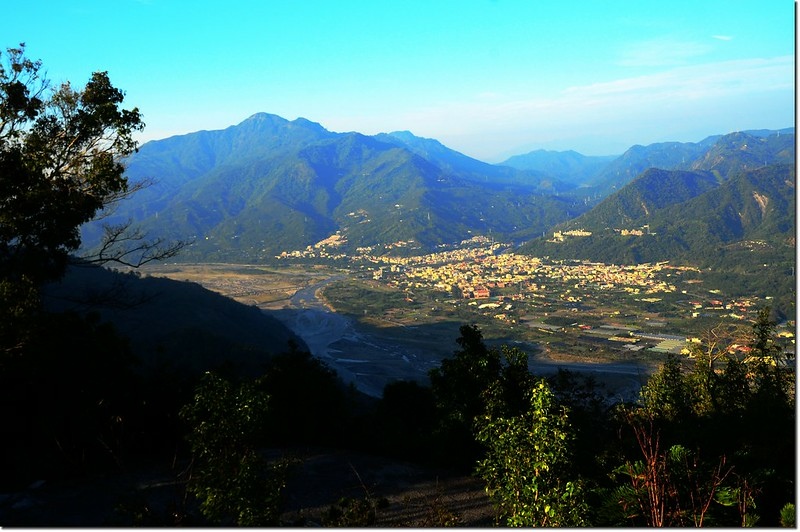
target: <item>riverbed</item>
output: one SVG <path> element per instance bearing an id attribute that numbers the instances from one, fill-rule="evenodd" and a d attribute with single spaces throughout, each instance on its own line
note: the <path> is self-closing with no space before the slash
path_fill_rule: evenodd
<path id="1" fill-rule="evenodd" d="M 268 311 L 303 339 L 311 353 L 326 363 L 348 384 L 352 383 L 359 391 L 374 397 L 381 397 L 386 384 L 399 379 L 427 384 L 429 371 L 441 364 L 441 360 L 451 356 L 458 347 L 455 341 L 458 336 L 458 324 L 452 324 L 451 336 L 442 339 L 440 327 L 436 331 L 437 337 L 424 326 L 406 326 L 398 324 L 384 329 L 368 326 L 349 316 L 336 313 L 325 304 L 320 295 L 325 286 L 345 277 L 337 275 L 298 290 L 284 309 Z M 555 361 L 532 355 L 528 365 L 535 374 L 552 375 L 560 368 L 591 375 L 599 382 L 606 384 L 609 397 L 618 400 L 633 400 L 649 374 L 649 370 L 635 362 L 591 363 Z"/>

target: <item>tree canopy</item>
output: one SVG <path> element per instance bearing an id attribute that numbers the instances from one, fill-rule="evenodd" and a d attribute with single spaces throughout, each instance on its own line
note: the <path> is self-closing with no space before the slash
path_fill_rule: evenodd
<path id="1" fill-rule="evenodd" d="M 144 182 L 130 183 L 125 174 L 124 162 L 138 147 L 133 135 L 145 127 L 139 109 L 123 109 L 124 92 L 112 85 L 107 72 L 94 72 L 84 87 L 76 88 L 68 81 L 54 88 L 45 76 L 41 62 L 26 57 L 24 43 L 0 53 L 0 295 L 4 304 L 0 310 L 0 336 L 4 350 L 17 349 L 24 341 L 25 322 L 38 307 L 38 290 L 42 284 L 62 277 L 73 254 L 81 244 L 79 228 L 143 186 Z M 106 228 L 104 241 L 95 253 L 82 259 L 96 263 L 114 262 L 134 266 L 173 255 L 184 246 L 181 242 L 166 244 L 159 239 L 150 240 L 129 222 Z"/>
<path id="2" fill-rule="evenodd" d="M 121 109 L 124 93 L 111 84 L 107 72 L 95 72 L 83 89 L 76 89 L 68 82 L 52 90 L 48 80 L 43 77 L 41 62 L 28 59 L 21 44 L 0 57 L 0 206 L 0 274 L 4 280 L 27 279 L 37 282 L 58 278 L 63 272 L 69 254 L 80 246 L 79 226 L 95 217 L 99 211 L 129 193 L 129 184 L 124 175 L 123 159 L 137 149 L 133 134 L 144 127 L 139 109 Z"/>

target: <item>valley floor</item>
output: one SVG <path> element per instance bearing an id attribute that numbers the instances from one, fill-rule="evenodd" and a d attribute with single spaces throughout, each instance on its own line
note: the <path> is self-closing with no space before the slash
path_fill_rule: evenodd
<path id="1" fill-rule="evenodd" d="M 459 327 L 468 321 L 458 315 L 429 319 L 403 318 L 401 309 L 392 309 L 380 315 L 373 313 L 363 316 L 339 312 L 325 295 L 325 289 L 340 282 L 352 280 L 353 274 L 335 270 L 296 268 L 271 269 L 259 266 L 214 264 L 159 266 L 147 269 L 147 273 L 196 282 L 241 302 L 253 304 L 280 320 L 304 340 L 310 351 L 335 370 L 345 382 L 354 383 L 360 391 L 374 397 L 380 397 L 386 384 L 395 380 L 411 380 L 426 384 L 428 372 L 436 367 L 458 347 L 455 341 L 459 334 Z M 611 399 L 634 399 L 641 385 L 658 364 L 635 357 L 624 359 L 605 356 L 601 353 L 576 355 L 526 340 L 520 346 L 530 353 L 530 367 L 536 374 L 549 375 L 561 368 L 592 374 L 598 382 L 604 383 Z M 487 328 L 487 340 L 496 333 L 496 329 Z M 511 337 L 501 339 L 521 344 Z"/>

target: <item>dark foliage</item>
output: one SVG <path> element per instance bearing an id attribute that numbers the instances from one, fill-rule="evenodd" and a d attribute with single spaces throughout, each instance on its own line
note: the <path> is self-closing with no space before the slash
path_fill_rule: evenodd
<path id="1" fill-rule="evenodd" d="M 779 526 L 781 509 L 794 499 L 795 444 L 794 375 L 784 365 L 772 363 L 781 350 L 771 348 L 774 323 L 769 321 L 768 312 L 763 312 L 754 327 L 751 356 L 743 361 L 727 354 L 724 363 L 716 371 L 704 361 L 699 352 L 696 366 L 688 370 L 672 357 L 643 389 L 641 403 L 633 408 L 619 408 L 621 457 L 626 465 L 616 471 L 632 483 L 617 487 L 617 496 L 633 505 L 634 510 L 623 519 L 624 505 L 611 505 L 621 512 L 604 524 L 611 525 L 627 520 L 630 524 L 680 526 L 696 524 L 739 526 L 756 523 L 767 526 Z"/>
<path id="2" fill-rule="evenodd" d="M 36 479 L 87 473 L 96 470 L 119 466 L 135 449 L 142 429 L 141 398 L 134 372 L 134 362 L 126 341 L 117 335 L 111 325 L 99 323 L 94 317 L 84 318 L 74 314 L 44 314 L 38 318 L 30 340 L 17 355 L 4 357 L 0 369 L 0 411 L 4 412 L 1 443 L 5 487 L 22 485 Z"/>
<path id="3" fill-rule="evenodd" d="M 200 502 L 200 508 L 204 517 L 214 524 L 245 526 L 274 526 L 278 521 L 281 491 L 285 483 L 285 463 L 280 461 L 271 463 L 264 459 L 259 452 L 261 428 L 268 411 L 269 397 L 249 382 L 233 382 L 208 372 L 196 388 L 193 400 L 181 409 L 180 414 L 190 428 L 187 436 L 193 456 L 191 473 L 187 488 Z"/>
<path id="4" fill-rule="evenodd" d="M 299 350 L 295 344 L 291 342 L 289 351 L 275 356 L 269 361 L 264 375 L 257 380 L 257 388 L 269 396 L 269 410 L 263 422 L 262 432 L 264 445 L 275 446 L 321 445 L 330 446 L 341 445 L 349 434 L 352 422 L 351 418 L 353 409 L 351 391 L 326 364 L 306 351 Z"/>
<path id="5" fill-rule="evenodd" d="M 438 424 L 436 432 L 435 454 L 447 465 L 464 467 L 471 466 L 480 455 L 481 449 L 473 438 L 473 424 L 475 417 L 482 413 L 484 406 L 481 394 L 499 379 L 501 368 L 501 359 L 498 352 L 488 349 L 483 340 L 481 330 L 475 325 L 460 327 L 461 335 L 456 341 L 461 347 L 452 358 L 443 360 L 440 367 L 430 371 L 431 385 L 438 413 Z"/>
<path id="6" fill-rule="evenodd" d="M 398 381 L 386 385 L 383 395 L 377 407 L 372 434 L 377 448 L 388 455 L 418 462 L 431 462 L 430 450 L 433 444 L 433 434 L 437 426 L 436 405 L 431 389 L 415 382 Z"/>
<path id="7" fill-rule="evenodd" d="M 520 350 L 503 346 L 499 349 L 489 348 L 485 345 L 481 331 L 476 325 L 465 325 L 460 328 L 460 336 L 456 341 L 461 347 L 452 358 L 442 360 L 441 367 L 430 370 L 431 389 L 436 406 L 437 422 L 432 448 L 434 459 L 451 467 L 461 468 L 470 467 L 481 457 L 484 448 L 474 439 L 474 426 L 476 418 L 485 412 L 487 401 L 485 394 L 491 390 L 494 398 L 493 402 L 499 414 L 510 416 L 521 415 L 527 408 L 527 395 L 534 380 L 528 369 L 528 356 Z"/>

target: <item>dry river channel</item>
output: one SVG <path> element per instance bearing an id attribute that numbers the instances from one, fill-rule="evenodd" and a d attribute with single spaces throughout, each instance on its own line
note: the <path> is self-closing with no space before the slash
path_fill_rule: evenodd
<path id="1" fill-rule="evenodd" d="M 419 342 L 420 337 L 425 334 L 421 327 L 398 325 L 383 333 L 377 328 L 365 326 L 351 317 L 335 313 L 318 296 L 327 284 L 346 278 L 344 275 L 337 275 L 297 291 L 291 298 L 289 308 L 268 311 L 302 338 L 312 354 L 320 358 L 347 383 L 352 383 L 359 391 L 374 397 L 381 397 L 386 384 L 398 379 L 428 384 L 428 371 L 440 365 L 442 359 L 452 356 L 457 347 L 455 336 L 448 342 Z M 560 368 L 593 375 L 597 381 L 606 384 L 609 400 L 635 400 L 641 385 L 646 381 L 651 369 L 634 362 L 590 363 L 555 361 L 532 355 L 529 359 L 529 367 L 537 375 L 553 374 Z"/>

